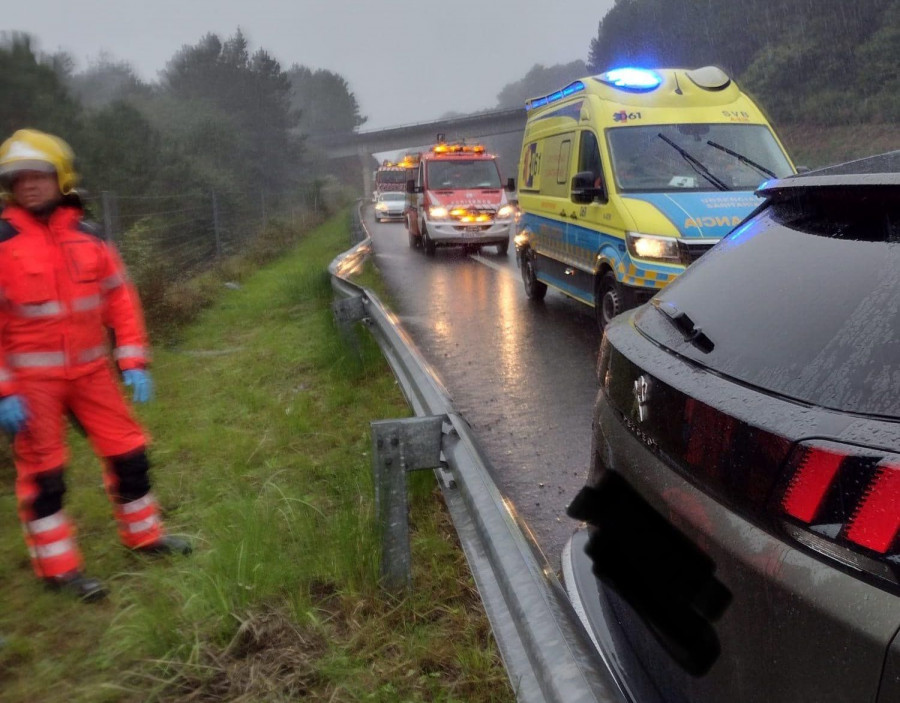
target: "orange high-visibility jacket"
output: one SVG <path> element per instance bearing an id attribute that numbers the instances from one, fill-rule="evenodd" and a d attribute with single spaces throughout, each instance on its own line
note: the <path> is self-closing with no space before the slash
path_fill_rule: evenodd
<path id="1" fill-rule="evenodd" d="M 121 370 L 144 367 L 149 359 L 146 333 L 139 301 L 114 248 L 101 238 L 94 226 L 83 221 L 83 212 L 77 207 L 59 206 L 44 223 L 20 207 L 9 205 L 0 216 L 0 396 L 16 393 L 16 378 L 76 378 L 107 363 L 110 347 L 109 329 L 113 332 L 114 345 L 113 354 Z"/>

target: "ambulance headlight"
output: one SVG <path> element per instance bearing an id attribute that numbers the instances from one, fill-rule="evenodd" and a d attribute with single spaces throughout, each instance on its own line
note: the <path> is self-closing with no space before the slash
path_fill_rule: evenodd
<path id="1" fill-rule="evenodd" d="M 440 220 L 447 219 L 448 215 L 448 211 L 445 207 L 441 206 L 434 206 L 429 208 L 428 212 L 431 219 Z"/>
<path id="2" fill-rule="evenodd" d="M 375 209 L 379 211 L 387 210 L 387 204 L 383 202 L 380 202 L 376 204 Z"/>
<path id="3" fill-rule="evenodd" d="M 648 260 L 668 262 L 680 262 L 680 255 L 676 238 L 650 235 L 634 232 L 627 232 L 626 243 L 629 252 L 633 257 Z"/>
<path id="4" fill-rule="evenodd" d="M 512 205 L 505 205 L 500 207 L 495 216 L 499 219 L 504 219 L 512 217 L 514 215 L 515 209 Z"/>

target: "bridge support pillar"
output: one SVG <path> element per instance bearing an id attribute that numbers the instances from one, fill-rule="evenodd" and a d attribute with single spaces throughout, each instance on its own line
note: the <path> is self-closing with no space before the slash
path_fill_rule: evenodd
<path id="1" fill-rule="evenodd" d="M 364 200 L 368 200 L 371 196 L 374 189 L 374 185 L 372 179 L 372 169 L 371 156 L 366 149 L 361 148 L 357 151 L 362 168 L 363 182 L 363 196 Z"/>

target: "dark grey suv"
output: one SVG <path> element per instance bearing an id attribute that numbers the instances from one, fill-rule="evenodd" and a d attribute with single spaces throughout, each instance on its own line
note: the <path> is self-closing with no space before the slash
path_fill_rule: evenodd
<path id="1" fill-rule="evenodd" d="M 623 689 L 636 701 L 790 702 L 900 701 L 900 254 L 900 151 L 762 185 L 763 204 L 754 214 L 649 303 L 612 321 L 601 345 L 590 480 L 570 506 L 570 515 L 588 525 L 574 536 L 563 558 L 566 586 Z"/>

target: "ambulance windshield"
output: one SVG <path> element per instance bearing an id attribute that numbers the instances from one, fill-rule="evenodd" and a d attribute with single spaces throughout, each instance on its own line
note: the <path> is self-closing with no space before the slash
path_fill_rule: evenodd
<path id="1" fill-rule="evenodd" d="M 501 187 L 499 171 L 494 160 L 490 159 L 467 160 L 459 159 L 450 159 L 446 160 L 433 160 L 428 163 L 428 186 L 432 189 L 497 189 Z"/>
<path id="2" fill-rule="evenodd" d="M 617 188 L 621 192 L 708 191 L 717 189 L 714 183 L 699 172 L 681 152 L 686 152 L 729 190 L 754 191 L 772 173 L 779 177 L 790 175 L 792 170 L 785 156 L 768 127 L 761 125 L 731 124 L 682 124 L 611 128 L 607 132 Z"/>

